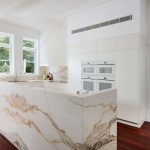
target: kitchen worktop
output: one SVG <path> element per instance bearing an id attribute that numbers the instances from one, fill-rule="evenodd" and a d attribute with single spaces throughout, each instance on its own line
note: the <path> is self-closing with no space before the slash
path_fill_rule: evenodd
<path id="1" fill-rule="evenodd" d="M 104 150 L 109 150 L 107 149 L 115 150 L 117 149 L 116 144 L 117 137 L 116 126 L 117 98 L 117 94 L 115 89 L 94 93 L 77 94 L 72 92 L 67 91 L 67 87 L 67 83 L 59 83 L 44 81 L 15 82 L 14 82 L 0 81 L 0 119 L 4 121 L 0 125 L 0 132 L 6 136 L 19 150 L 40 150 L 42 149 L 47 150 L 51 149 L 52 150 L 81 150 L 94 149 L 99 148 L 97 150 L 103 149 Z M 66 85 L 66 89 L 61 89 Z"/>
<path id="2" fill-rule="evenodd" d="M 83 98 L 86 97 L 99 94 L 100 93 L 102 93 L 108 91 L 115 90 L 112 88 L 113 89 L 108 89 L 97 92 L 81 90 L 80 89 L 75 91 L 76 90 L 71 89 L 71 85 L 68 82 L 64 81 L 60 81 L 56 80 L 58 81 L 41 80 L 29 80 L 23 81 L 19 80 L 21 81 L 7 81 L 16 84 L 29 86 L 33 88 L 37 88 L 43 90 L 49 91 L 57 93 L 61 93 L 62 94 L 74 96 Z"/>

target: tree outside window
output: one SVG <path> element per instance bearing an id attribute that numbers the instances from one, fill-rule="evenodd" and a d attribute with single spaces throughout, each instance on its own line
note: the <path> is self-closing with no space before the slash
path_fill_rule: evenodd
<path id="1" fill-rule="evenodd" d="M 10 36 L 3 34 L 0 33 L 0 73 L 10 73 L 10 51 L 11 53 L 10 49 L 11 51 Z"/>
<path id="2" fill-rule="evenodd" d="M 29 40 L 23 39 L 23 53 L 24 69 L 24 73 L 33 73 L 31 74 L 35 73 L 36 57 L 36 52 L 37 50 L 36 45 L 36 41 L 34 40 Z"/>

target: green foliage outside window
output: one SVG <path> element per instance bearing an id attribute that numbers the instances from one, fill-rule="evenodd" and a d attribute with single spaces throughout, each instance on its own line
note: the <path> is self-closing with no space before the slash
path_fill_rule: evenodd
<path id="1" fill-rule="evenodd" d="M 24 72 L 27 73 L 34 73 L 35 71 L 35 41 L 33 40 L 24 39 L 23 42 L 23 53 L 24 67 Z"/>
<path id="2" fill-rule="evenodd" d="M 0 61 L 0 73 L 8 73 L 10 69 L 10 65 L 9 61 Z"/>
<path id="3" fill-rule="evenodd" d="M 8 36 L 0 35 L 0 43 L 9 44 L 10 42 L 10 38 Z"/>
<path id="4" fill-rule="evenodd" d="M 34 47 L 34 41 L 23 40 L 23 47 L 35 48 Z"/>
<path id="5" fill-rule="evenodd" d="M 34 73 L 34 63 L 27 62 L 26 65 L 26 73 Z"/>
<path id="6" fill-rule="evenodd" d="M 8 73 L 10 68 L 9 67 L 10 63 L 9 65 L 9 48 L 4 47 L 0 47 L 0 73 Z"/>
<path id="7" fill-rule="evenodd" d="M 9 60 L 9 48 L 4 47 L 0 47 L 0 60 Z"/>
<path id="8" fill-rule="evenodd" d="M 34 73 L 34 52 L 33 51 L 23 50 L 23 60 L 26 60 L 26 73 Z"/>
<path id="9" fill-rule="evenodd" d="M 26 59 L 26 61 L 34 61 L 34 52 L 33 51 L 23 50 L 23 59 Z"/>

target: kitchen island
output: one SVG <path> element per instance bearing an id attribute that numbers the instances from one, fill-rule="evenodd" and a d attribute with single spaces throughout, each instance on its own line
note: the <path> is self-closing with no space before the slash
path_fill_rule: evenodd
<path id="1" fill-rule="evenodd" d="M 51 83 L 47 81 L 17 82 L 12 82 L 0 81 L 0 117 L 1 121 L 0 126 L 0 132 L 4 135 L 20 150 L 39 150 L 43 149 L 46 150 L 111 150 L 117 150 L 116 143 L 117 134 L 116 129 L 116 117 L 117 105 L 116 107 L 117 99 L 117 93 L 115 89 L 103 90 L 105 91 L 97 92 L 82 93 L 78 94 L 70 89 L 67 83 Z"/>

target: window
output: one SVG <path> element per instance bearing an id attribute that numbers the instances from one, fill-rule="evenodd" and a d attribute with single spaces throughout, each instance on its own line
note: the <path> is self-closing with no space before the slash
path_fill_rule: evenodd
<path id="1" fill-rule="evenodd" d="M 9 34 L 4 33 L 0 33 L 0 74 L 4 74 L 8 73 L 7 74 L 11 73 L 12 69 L 11 71 L 12 66 L 11 68 L 12 62 L 12 56 L 11 58 L 12 54 L 12 42 L 13 44 L 12 39 L 14 38 L 12 38 L 13 36 Z"/>
<path id="2" fill-rule="evenodd" d="M 23 73 L 26 74 L 26 73 L 29 74 L 33 74 L 37 72 L 37 54 L 38 44 L 37 40 L 25 38 L 23 38 L 23 60 L 24 68 Z"/>

